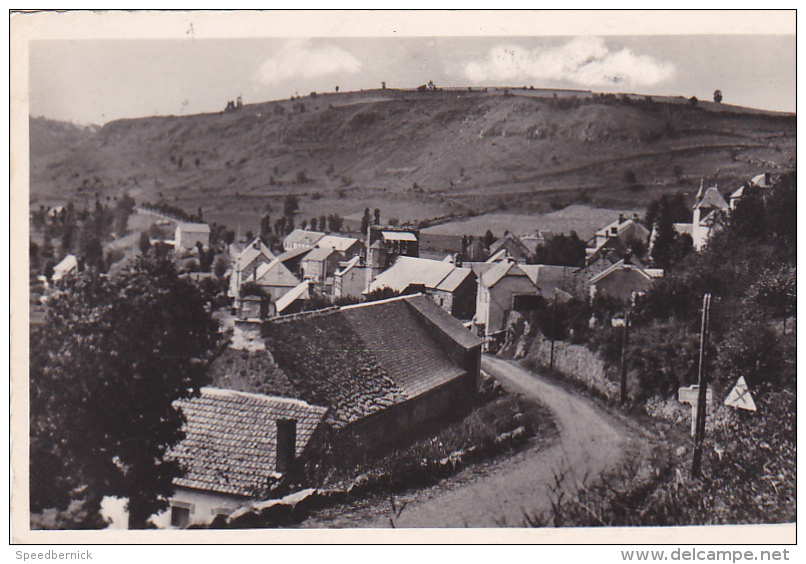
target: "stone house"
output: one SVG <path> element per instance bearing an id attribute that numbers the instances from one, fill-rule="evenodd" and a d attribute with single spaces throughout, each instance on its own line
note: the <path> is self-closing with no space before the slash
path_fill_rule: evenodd
<path id="1" fill-rule="evenodd" d="M 258 267 L 255 272 L 252 281 L 263 289 L 267 294 L 271 296 L 272 302 L 276 302 L 289 291 L 300 284 L 300 280 L 296 277 L 293 274 L 278 258 L 269 263 L 263 264 Z"/>
<path id="2" fill-rule="evenodd" d="M 314 448 L 322 434 L 327 408 L 311 405 L 301 400 L 206 387 L 198 397 L 177 402 L 177 406 L 186 418 L 184 439 L 170 452 L 169 458 L 179 461 L 185 469 L 181 477 L 174 479 L 175 491 L 170 500 L 171 526 L 175 528 L 208 524 L 219 515 L 227 515 L 252 501 L 265 499 L 270 496 L 271 485 L 286 476 L 292 476 Z"/>
<path id="3" fill-rule="evenodd" d="M 235 300 L 235 308 L 240 297 L 240 289 L 242 284 L 254 280 L 255 273 L 260 266 L 270 263 L 276 258 L 267 246 L 257 237 L 253 242 L 240 251 L 234 260 L 230 270 L 229 286 L 227 295 Z"/>
<path id="4" fill-rule="evenodd" d="M 318 248 L 313 249 L 305 255 L 301 262 L 301 268 L 304 279 L 309 280 L 320 285 L 324 284 L 338 270 L 340 262 L 344 261 L 344 256 L 337 250 L 330 248 Z"/>
<path id="5" fill-rule="evenodd" d="M 316 242 L 315 248 L 332 249 L 341 253 L 345 260 L 349 260 L 355 257 L 364 255 L 365 249 L 364 243 L 358 239 L 331 235 L 327 235 Z"/>
<path id="6" fill-rule="evenodd" d="M 299 229 L 295 229 L 290 234 L 286 236 L 283 242 L 283 250 L 288 251 L 299 248 L 303 248 L 312 249 L 320 239 L 324 237 L 326 233 L 315 231 L 311 231 Z"/>
<path id="7" fill-rule="evenodd" d="M 645 294 L 657 279 L 662 278 L 664 273 L 663 269 L 650 269 L 642 267 L 622 259 L 603 271 L 592 277 L 589 282 L 589 290 L 591 299 L 598 295 L 607 296 L 627 302 L 632 300 L 637 295 Z"/>
<path id="8" fill-rule="evenodd" d="M 175 229 L 174 240 L 174 249 L 178 252 L 195 248 L 198 242 L 205 247 L 209 246 L 210 230 L 209 224 L 204 223 L 179 223 Z"/>
<path id="9" fill-rule="evenodd" d="M 265 323 L 262 330 L 267 349 L 285 376 L 284 385 L 291 388 L 296 396 L 304 401 L 329 408 L 327 421 L 341 441 L 354 447 L 372 449 L 408 436 L 419 426 L 470 406 L 479 384 L 481 347 L 482 341 L 426 296 L 415 295 L 276 318 Z"/>
<path id="10" fill-rule="evenodd" d="M 345 263 L 341 263 L 338 271 L 334 274 L 333 295 L 333 299 L 349 298 L 347 297 L 360 298 L 366 289 L 367 285 L 367 278 L 369 267 L 362 264 L 361 257 L 355 257 Z"/>
<path id="11" fill-rule="evenodd" d="M 476 291 L 476 277 L 472 269 L 460 267 L 451 262 L 400 256 L 392 267 L 378 275 L 367 289 L 366 293 L 387 288 L 400 293 L 408 293 L 421 292 L 427 295 L 448 313 L 460 319 L 471 319 L 475 311 Z"/>

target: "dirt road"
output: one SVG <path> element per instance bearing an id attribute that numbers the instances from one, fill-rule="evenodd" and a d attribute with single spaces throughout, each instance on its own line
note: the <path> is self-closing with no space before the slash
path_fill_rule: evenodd
<path id="1" fill-rule="evenodd" d="M 476 527 L 521 526 L 525 523 L 524 513 L 531 515 L 549 511 L 552 499 L 558 495 L 556 476 L 562 476 L 561 485 L 567 498 L 576 491 L 576 484 L 593 481 L 601 474 L 617 467 L 627 449 L 646 446 L 646 440 L 623 423 L 588 400 L 511 362 L 484 356 L 483 367 L 509 390 L 540 401 L 553 412 L 560 435 L 558 442 L 547 449 L 527 451 L 503 461 L 481 475 L 475 475 L 457 483 L 418 492 L 397 500 L 398 505 L 405 502 L 406 506 L 395 520 L 396 527 Z M 312 520 L 302 525 L 310 527 L 390 527 L 391 505 L 377 503 L 356 507 L 356 511 L 333 518 Z"/>

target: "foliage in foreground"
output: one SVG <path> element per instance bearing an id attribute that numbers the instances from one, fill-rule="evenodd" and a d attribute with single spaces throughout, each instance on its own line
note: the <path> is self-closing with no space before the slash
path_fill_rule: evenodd
<path id="1" fill-rule="evenodd" d="M 217 340 L 217 326 L 204 308 L 204 300 L 191 282 L 179 277 L 172 262 L 161 258 L 142 259 L 116 277 L 110 278 L 88 269 L 48 301 L 47 320 L 32 331 L 30 345 L 30 510 L 33 515 L 54 509 L 66 513 L 50 520 L 56 526 L 67 528 L 89 528 L 103 525 L 98 516 L 103 496 L 128 497 L 132 527 L 144 526 L 147 517 L 166 506 L 165 498 L 172 493 L 172 480 L 180 470 L 175 462 L 163 459 L 167 451 L 182 438 L 183 417 L 173 406 L 175 399 L 192 396 L 205 382 L 205 359 Z"/>
<path id="2" fill-rule="evenodd" d="M 690 455 L 680 457 L 657 476 L 642 483 L 636 481 L 634 472 L 624 468 L 620 474 L 604 478 L 598 485 L 580 489 L 574 500 L 554 499 L 552 515 L 527 515 L 526 525 L 581 526 L 668 526 L 796 522 L 796 467 L 795 444 L 796 422 L 796 395 L 788 390 L 768 391 L 758 402 L 759 410 L 756 414 L 738 413 L 706 440 L 702 478 L 694 479 L 689 475 Z"/>

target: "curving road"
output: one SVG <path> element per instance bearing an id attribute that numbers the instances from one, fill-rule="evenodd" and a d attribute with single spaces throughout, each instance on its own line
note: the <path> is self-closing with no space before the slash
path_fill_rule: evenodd
<path id="1" fill-rule="evenodd" d="M 482 362 L 484 370 L 494 376 L 508 390 L 539 401 L 553 412 L 559 433 L 559 440 L 548 449 L 527 451 L 502 462 L 485 475 L 475 475 L 450 487 L 436 487 L 401 498 L 398 503 L 406 502 L 406 506 L 394 522 L 398 528 L 431 527 L 477 527 L 524 526 L 525 515 L 543 514 L 551 509 L 551 501 L 563 490 L 567 499 L 575 494 L 578 484 L 589 483 L 605 472 L 616 469 L 627 447 L 648 446 L 648 441 L 625 424 L 590 401 L 512 362 L 485 356 Z M 367 506 L 333 519 L 315 519 L 301 526 L 326 527 L 390 527 L 390 507 Z M 559 489 L 557 477 L 561 477 Z"/>

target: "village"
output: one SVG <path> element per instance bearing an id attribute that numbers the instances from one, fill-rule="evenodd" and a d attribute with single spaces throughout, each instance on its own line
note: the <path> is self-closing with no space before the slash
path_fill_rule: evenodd
<path id="1" fill-rule="evenodd" d="M 36 312 L 70 288 L 84 270 L 102 269 L 113 278 L 131 262 L 148 256 L 166 259 L 204 295 L 205 309 L 216 321 L 221 343 L 207 370 L 209 383 L 194 397 L 175 402 L 185 419 L 182 439 L 165 454 L 182 465 L 166 510 L 151 518 L 152 526 L 163 528 L 269 526 L 289 524 L 295 508 L 329 506 L 372 486 L 365 475 L 334 479 L 340 459 L 382 460 L 396 450 L 463 419 L 513 388 L 495 377 L 487 357 L 531 360 L 538 371 L 599 372 L 591 388 L 619 405 L 636 401 L 648 385 L 632 373 L 628 385 L 624 354 L 631 312 L 640 308 L 652 288 L 687 255 L 706 251 L 710 240 L 727 226 L 745 198 L 767 203 L 780 179 L 765 171 L 728 190 L 701 181 L 691 204 L 664 197 L 643 213 L 602 209 L 602 224 L 568 221 L 563 232 L 541 229 L 470 236 L 435 235 L 423 226 L 384 222 L 379 208 L 350 218 L 299 218 L 293 197 L 287 197 L 284 216 L 273 227 L 267 215 L 259 233 L 242 235 L 177 209 L 124 198 L 113 209 L 98 203 L 93 211 L 58 206 L 32 213 L 31 224 L 47 241 L 32 251 L 32 265 L 40 269 L 32 279 L 32 325 L 45 322 Z M 606 333 L 621 347 L 621 367 L 606 374 L 584 366 L 570 352 Z M 550 435 L 553 424 L 547 420 L 525 422 L 521 406 L 494 438 L 495 446 L 516 450 L 531 436 Z M 434 461 L 437 475 L 449 475 L 473 460 L 465 447 Z M 48 242 L 59 235 L 63 241 L 59 251 Z M 103 224 L 93 239 L 86 226 Z M 751 395 L 738 407 L 755 409 Z M 71 245 L 72 232 L 81 232 L 79 244 Z"/>

